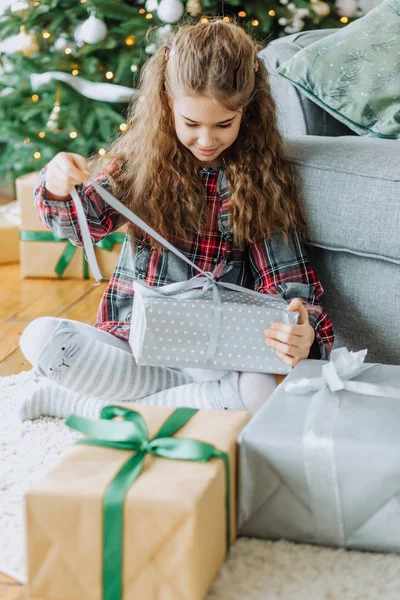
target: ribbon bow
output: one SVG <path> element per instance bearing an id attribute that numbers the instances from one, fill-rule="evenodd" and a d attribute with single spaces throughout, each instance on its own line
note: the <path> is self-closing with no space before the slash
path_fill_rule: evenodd
<path id="1" fill-rule="evenodd" d="M 101 446 L 136 452 L 126 462 L 106 489 L 103 506 L 103 600 L 119 600 L 123 597 L 122 586 L 123 560 L 123 504 L 126 493 L 141 472 L 146 454 L 174 460 L 185 460 L 197 462 L 207 462 L 213 458 L 221 458 L 224 463 L 226 479 L 226 547 L 228 553 L 230 546 L 230 475 L 228 454 L 207 443 L 188 439 L 177 439 L 172 436 L 186 424 L 196 413 L 198 409 L 186 408 L 177 408 L 164 423 L 159 431 L 153 438 L 149 439 L 146 425 L 142 416 L 137 412 L 118 406 L 111 405 L 102 409 L 101 419 L 89 419 L 72 415 L 65 421 L 68 426 L 89 436 L 89 439 L 78 440 L 76 444 Z M 110 422 L 116 416 L 123 418 L 123 422 Z"/>
<path id="2" fill-rule="evenodd" d="M 323 376 L 314 378 L 303 378 L 285 383 L 285 390 L 289 393 L 301 395 L 307 394 L 312 391 L 316 391 L 321 390 L 326 387 L 332 392 L 343 390 L 365 395 L 396 398 L 400 398 L 400 392 L 398 389 L 388 386 L 377 385 L 365 382 L 357 381 L 350 381 L 354 377 L 375 366 L 374 364 L 363 364 L 367 353 L 367 349 L 361 350 L 357 352 L 350 351 L 345 347 L 334 349 L 330 356 L 330 361 L 322 365 L 321 371 Z"/>

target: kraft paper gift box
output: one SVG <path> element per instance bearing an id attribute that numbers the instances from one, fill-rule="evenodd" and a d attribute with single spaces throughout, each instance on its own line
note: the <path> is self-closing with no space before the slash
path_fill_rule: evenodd
<path id="1" fill-rule="evenodd" d="M 0 206 L 0 264 L 19 263 L 19 239 L 20 217 L 19 206 L 17 202 L 12 202 L 4 206 Z"/>
<path id="2" fill-rule="evenodd" d="M 102 419 L 92 420 L 71 416 L 66 423 L 79 431 L 93 434 L 91 427 L 97 427 L 96 436 L 102 440 L 123 440 L 117 448 L 74 444 L 59 463 L 26 494 L 26 520 L 29 600 L 139 600 L 202 600 L 224 560 L 227 548 L 227 535 L 233 542 L 236 534 L 235 481 L 237 436 L 250 417 L 247 412 L 203 411 L 137 405 L 112 405 L 102 410 Z M 196 453 L 205 452 L 204 460 L 213 455 L 210 444 L 218 449 L 216 457 L 207 462 L 191 462 L 176 459 L 177 452 L 196 459 Z M 123 492 L 117 476 L 124 464 L 128 480 Z M 161 429 L 158 439 L 148 442 L 145 435 L 146 425 L 134 411 L 140 413 L 148 427 L 150 440 Z M 189 440 L 206 442 L 205 450 L 192 449 Z M 230 482 L 227 489 L 226 462 L 221 456 L 224 452 L 229 458 Z M 144 456 L 144 467 L 136 479 L 130 474 L 136 470 Z M 121 414 L 125 422 L 108 421 Z M 177 422 L 182 418 L 187 421 L 180 430 Z M 138 452 L 132 452 L 131 440 L 135 441 Z M 146 450 L 152 451 L 159 456 L 144 455 Z M 172 424 L 166 421 L 173 413 Z M 89 438 L 82 438 L 83 442 L 91 443 Z M 158 457 L 164 453 L 169 459 Z M 231 509 L 227 512 L 227 498 Z M 174 438 L 169 437 L 177 429 Z"/>
<path id="3" fill-rule="evenodd" d="M 330 361 L 302 360 L 293 370 L 258 411 L 239 436 L 239 535 L 273 539 L 285 538 L 293 541 L 376 551 L 400 551 L 400 367 L 380 364 L 364 364 L 366 350 L 354 353 L 340 347 L 332 352 Z"/>
<path id="4" fill-rule="evenodd" d="M 37 178 L 39 174 L 35 172 L 22 176 L 16 180 L 17 197 L 20 203 L 21 211 L 20 253 L 21 271 L 21 276 L 25 278 L 66 278 L 85 279 L 89 278 L 89 266 L 84 256 L 84 248 L 76 246 L 67 239 L 62 239 L 43 225 L 37 216 L 33 194 Z M 105 279 L 111 278 L 118 260 L 127 228 L 124 226 L 94 245 L 97 259 L 101 268 L 102 274 Z"/>

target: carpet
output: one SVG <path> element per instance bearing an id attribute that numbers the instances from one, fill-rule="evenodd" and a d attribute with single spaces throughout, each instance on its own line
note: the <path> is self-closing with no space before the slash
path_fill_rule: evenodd
<path id="1" fill-rule="evenodd" d="M 216 580 L 205 600 L 382 600 L 398 600 L 400 596 L 400 556 L 322 548 L 282 541 L 275 542 L 242 538 L 235 543 Z M 60 457 L 80 434 L 69 429 L 61 419 L 47 418 L 23 422 L 19 418 L 19 408 L 24 397 L 42 382 L 35 379 L 30 371 L 19 375 L 0 379 L 0 571 L 22 582 L 26 581 L 23 498 L 25 491 L 58 461 Z"/>

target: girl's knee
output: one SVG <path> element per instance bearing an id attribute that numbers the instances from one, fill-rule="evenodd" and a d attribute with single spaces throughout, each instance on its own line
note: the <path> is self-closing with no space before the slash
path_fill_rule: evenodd
<path id="1" fill-rule="evenodd" d="M 239 391 L 242 402 L 248 411 L 254 414 L 273 392 L 277 385 L 277 383 L 274 375 L 261 373 L 251 373 L 241 372 L 239 378 Z"/>
<path id="2" fill-rule="evenodd" d="M 36 365 L 43 350 L 61 320 L 61 319 L 53 317 L 39 317 L 28 324 L 24 330 L 20 339 L 20 347 L 23 354 L 28 361 L 34 366 Z"/>

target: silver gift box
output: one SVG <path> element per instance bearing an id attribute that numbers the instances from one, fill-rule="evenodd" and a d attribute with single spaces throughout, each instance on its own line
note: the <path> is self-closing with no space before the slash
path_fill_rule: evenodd
<path id="1" fill-rule="evenodd" d="M 303 360 L 295 367 L 242 431 L 239 438 L 239 534 L 253 537 L 289 540 L 338 547 L 354 548 L 377 551 L 400 551 L 400 366 L 363 364 L 366 351 L 351 353 L 344 348 L 333 350 L 330 361 Z"/>
<path id="2" fill-rule="evenodd" d="M 200 278 L 156 288 L 137 280 L 134 285 L 135 290 L 130 343 L 136 362 L 140 365 L 217 369 L 238 371 L 286 374 L 292 369 L 277 357 L 274 349 L 266 346 L 264 330 L 273 322 L 298 323 L 299 312 L 287 312 L 288 302 L 278 296 L 270 296 L 241 288 L 238 292 L 223 286 L 238 287 L 231 284 L 218 284 L 217 297 L 215 289 L 197 290 L 188 289 L 205 281 Z"/>

